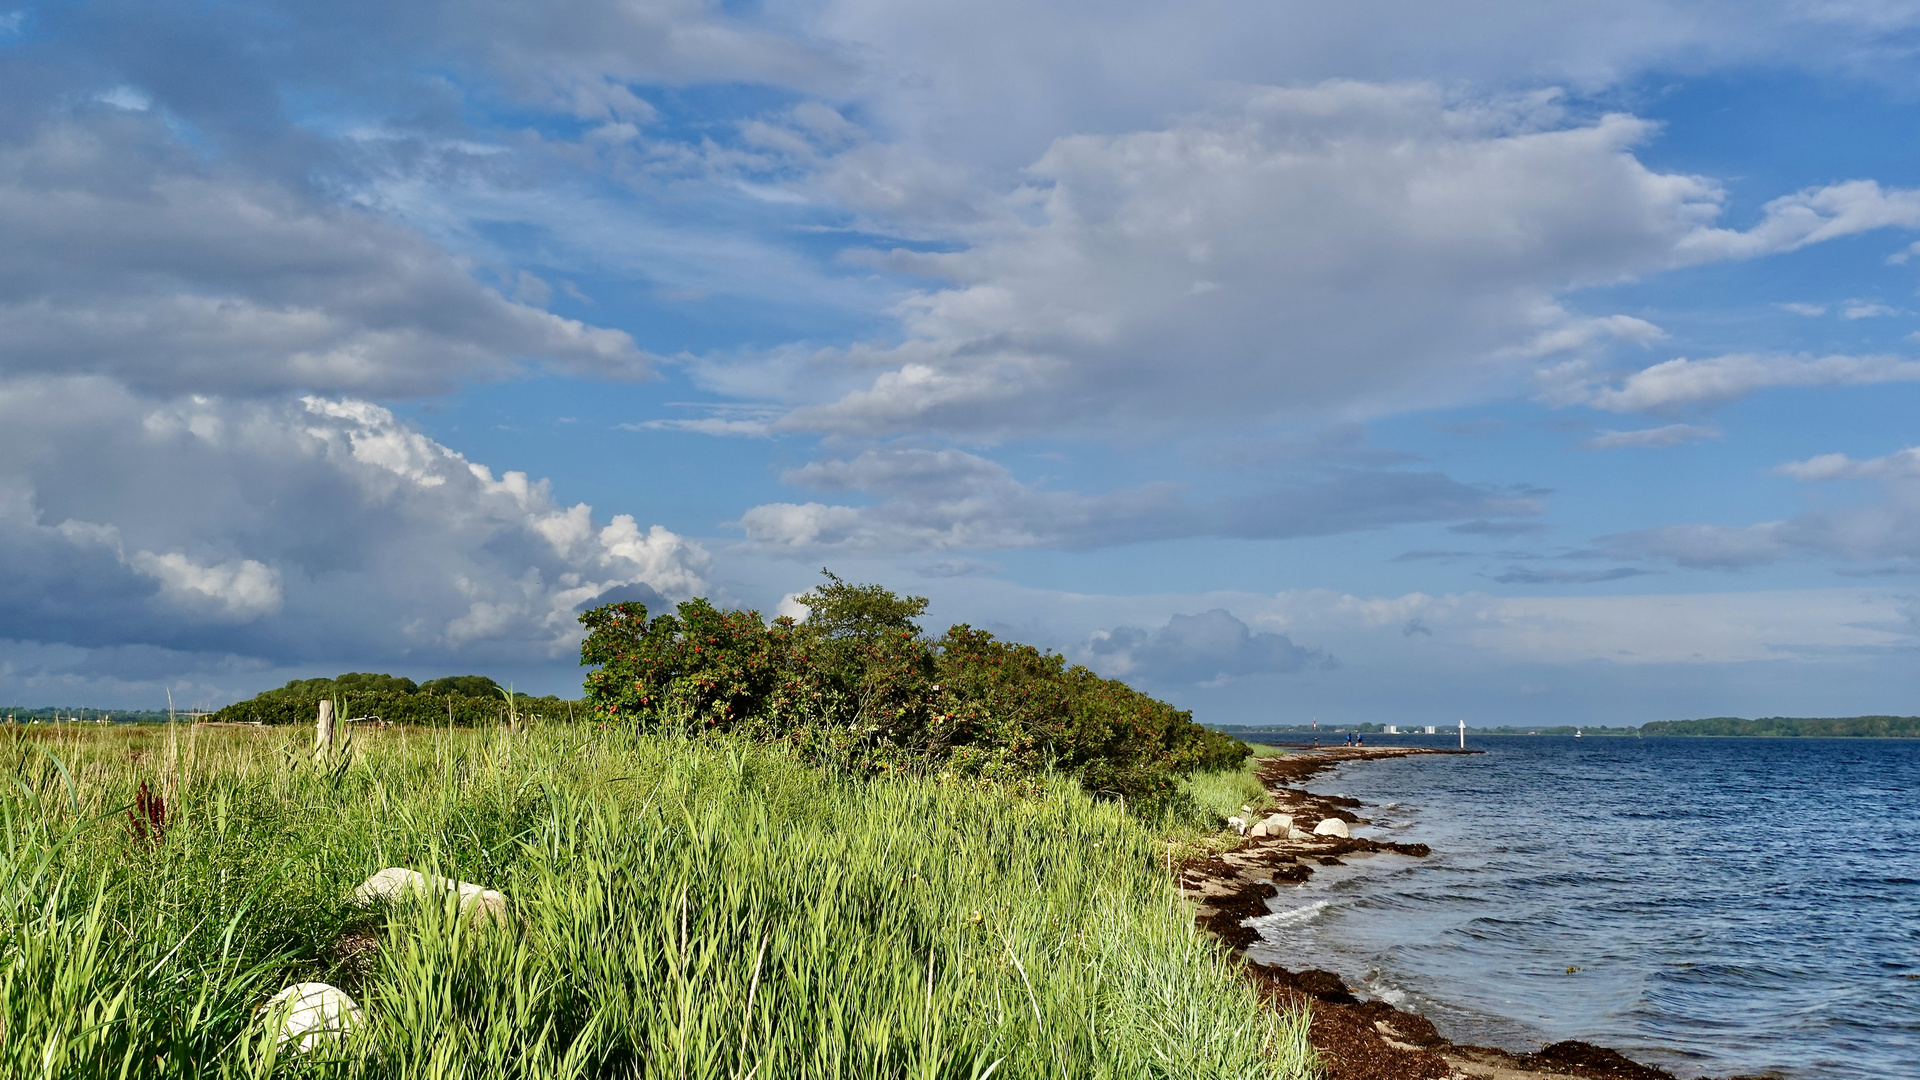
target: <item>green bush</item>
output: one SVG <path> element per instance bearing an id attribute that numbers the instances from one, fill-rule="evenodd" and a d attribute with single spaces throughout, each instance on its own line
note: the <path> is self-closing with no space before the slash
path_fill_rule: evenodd
<path id="1" fill-rule="evenodd" d="M 628 602 L 594 608 L 579 617 L 589 632 L 581 650 L 588 702 L 599 716 L 648 731 L 733 732 L 789 745 L 808 759 L 862 772 L 939 771 L 1005 780 L 1058 770 L 1090 790 L 1156 813 L 1182 801 L 1178 778 L 1194 771 L 1236 768 L 1251 752 L 1243 743 L 1193 723 L 1190 714 L 1050 653 L 959 624 L 935 641 L 923 637 L 914 619 L 925 610 L 925 598 L 897 596 L 876 585 L 851 585 L 828 572 L 826 585 L 797 599 L 811 610 L 805 623 L 782 617 L 767 625 L 754 611 L 721 611 L 702 598 L 680 604 L 676 612 L 649 618 L 645 605 Z"/>

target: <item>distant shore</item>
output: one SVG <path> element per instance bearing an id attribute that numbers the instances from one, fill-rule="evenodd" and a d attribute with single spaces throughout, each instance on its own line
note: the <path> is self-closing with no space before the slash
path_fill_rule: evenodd
<path id="1" fill-rule="evenodd" d="M 1557 1042 L 1531 1055 L 1456 1043 L 1440 1035 L 1430 1020 L 1379 1001 L 1360 999 L 1334 972 L 1311 968 L 1299 971 L 1248 961 L 1248 974 L 1275 1004 L 1309 1001 L 1313 1013 L 1311 1039 L 1326 1061 L 1326 1080 L 1625 1080 L 1674 1080 L 1671 1073 L 1632 1061 L 1615 1051 L 1576 1040 Z M 1412 755 L 1478 753 L 1454 748 L 1285 746 L 1290 753 L 1262 760 L 1258 773 L 1278 805 L 1266 813 L 1291 816 L 1293 828 L 1281 836 L 1250 837 L 1232 849 L 1182 865 L 1178 882 L 1184 895 L 1198 903 L 1197 921 L 1240 957 L 1261 938 L 1245 921 L 1270 913 L 1267 901 L 1310 877 L 1316 865 L 1341 865 L 1343 856 L 1390 852 L 1416 857 L 1429 855 L 1429 847 L 1313 832 L 1323 820 L 1365 825 L 1358 799 L 1311 794 L 1298 786 L 1313 776 L 1345 763 Z"/>
<path id="2" fill-rule="evenodd" d="M 1643 725 L 1617 727 L 1601 725 L 1466 726 L 1467 735 L 1593 736 L 1598 737 L 1702 737 L 1851 738 L 1920 738 L 1920 717 L 1880 715 L 1833 718 L 1767 717 L 1752 719 L 1729 717 L 1649 722 Z M 1300 725 L 1246 726 L 1223 725 L 1216 729 L 1245 740 L 1265 742 L 1270 737 L 1311 737 L 1326 738 L 1350 733 L 1434 739 L 1437 744 L 1453 738 L 1456 726 L 1445 725 L 1360 723 L 1323 727 Z"/>

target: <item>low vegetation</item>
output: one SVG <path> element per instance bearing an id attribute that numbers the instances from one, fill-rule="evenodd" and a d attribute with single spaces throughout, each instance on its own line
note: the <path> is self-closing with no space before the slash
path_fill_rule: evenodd
<path id="1" fill-rule="evenodd" d="M 12 1077 L 955 1077 L 1304 1077 L 1313 1066 L 1300 1017 L 1261 1009 L 1251 988 L 1195 928 L 1166 871 L 1182 830 L 1088 793 L 1077 779 L 1043 772 L 1011 780 L 918 769 L 866 774 L 807 763 L 803 750 L 730 732 L 596 723 L 356 731 L 335 753 L 316 757 L 307 728 L 10 729 L 0 734 L 0 832 L 0 1074 Z M 478 924 L 430 903 L 362 911 L 345 898 L 366 875 L 393 864 L 497 887 L 509 897 L 506 925 Z M 278 989 L 304 979 L 332 982 L 355 995 L 367 1019 L 353 1035 L 303 1053 L 277 1047 L 256 1008 Z M 1215 778 L 1190 773 L 1180 784 L 1230 801 L 1245 791 L 1239 767 Z"/>
<path id="2" fill-rule="evenodd" d="M 692 601 L 652 618 L 640 604 L 614 604 L 584 614 L 588 702 L 522 698 L 477 675 L 425 682 L 367 672 L 290 683 L 215 715 L 264 726 L 8 727 L 0 731 L 0 935 L 0 1074 L 11 1077 L 676 1078 L 1310 1077 L 1305 1016 L 1264 1009 L 1231 960 L 1198 932 L 1169 872 L 1243 805 L 1263 799 L 1245 744 L 1195 725 L 1188 714 L 1042 651 L 960 625 L 931 640 L 914 623 L 927 602 L 827 576 L 804 623 Z M 263 1001 L 298 982 L 325 982 L 352 993 L 365 1012 L 355 1030 L 305 1049 L 278 1043 Z M 427 900 L 364 908 L 349 899 L 358 883 L 389 865 L 500 889 L 509 899 L 499 923 Z M 335 745 L 316 747 L 309 726 L 322 699 L 348 722 Z"/>

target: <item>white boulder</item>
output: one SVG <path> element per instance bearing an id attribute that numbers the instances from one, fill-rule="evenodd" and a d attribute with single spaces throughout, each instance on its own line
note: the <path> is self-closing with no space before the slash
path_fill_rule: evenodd
<path id="1" fill-rule="evenodd" d="M 464 913 L 497 921 L 504 920 L 506 913 L 506 899 L 502 893 L 473 884 L 444 878 L 431 877 L 406 868 L 388 867 L 371 876 L 353 891 L 352 899 L 363 906 L 379 902 L 395 903 L 410 895 L 428 896 L 449 891 L 458 894 L 460 910 Z"/>
<path id="2" fill-rule="evenodd" d="M 1276 813 L 1268 816 L 1253 827 L 1249 835 L 1259 837 L 1286 837 L 1292 829 L 1293 820 L 1290 815 Z"/>
<path id="3" fill-rule="evenodd" d="M 1296 827 L 1289 830 L 1287 834 L 1287 839 L 1296 841 L 1312 839 L 1313 834 Z"/>
<path id="4" fill-rule="evenodd" d="M 283 1047 L 292 1042 L 300 1052 L 310 1051 L 322 1041 L 344 1036 L 364 1021 L 364 1014 L 350 996 L 340 989 L 324 983 L 304 982 L 285 988 L 268 1001 L 262 1008 L 270 1023 L 278 1023 L 277 1044 Z"/>
<path id="5" fill-rule="evenodd" d="M 1243 836 L 1247 834 L 1248 829 L 1247 824 L 1243 819 L 1237 816 L 1232 816 L 1226 819 L 1228 826 L 1234 829 L 1238 834 Z"/>
<path id="6" fill-rule="evenodd" d="M 1321 820 L 1314 830 L 1314 834 L 1346 838 L 1350 836 L 1349 828 L 1345 822 L 1336 818 L 1329 818 Z"/>

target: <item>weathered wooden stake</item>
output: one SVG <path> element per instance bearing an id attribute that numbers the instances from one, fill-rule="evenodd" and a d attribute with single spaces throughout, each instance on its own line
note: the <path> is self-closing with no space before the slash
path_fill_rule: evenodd
<path id="1" fill-rule="evenodd" d="M 329 699 L 323 699 L 319 701 L 316 728 L 316 751 L 321 754 L 327 754 L 331 752 L 334 740 L 333 702 Z"/>

